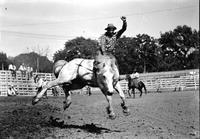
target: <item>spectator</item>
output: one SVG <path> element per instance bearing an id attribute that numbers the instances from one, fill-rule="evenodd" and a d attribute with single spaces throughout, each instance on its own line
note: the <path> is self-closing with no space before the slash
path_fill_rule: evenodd
<path id="1" fill-rule="evenodd" d="M 16 67 L 12 62 L 9 66 L 9 70 L 11 71 L 12 77 L 16 78 Z"/>
<path id="2" fill-rule="evenodd" d="M 21 72 L 22 77 L 26 77 L 26 68 L 23 62 L 22 65 L 20 65 L 19 69 Z"/>
<path id="3" fill-rule="evenodd" d="M 28 81 L 31 77 L 32 79 L 33 68 L 29 66 L 28 65 L 27 69 Z"/>
<path id="4" fill-rule="evenodd" d="M 86 87 L 87 91 L 86 89 L 86 95 L 87 93 L 90 97 L 91 93 L 92 95 L 91 91 L 91 87 L 89 86 Z"/>
<path id="5" fill-rule="evenodd" d="M 17 90 L 13 85 L 9 85 L 9 87 L 7 91 L 7 95 L 10 96 L 16 96 L 17 94 Z"/>

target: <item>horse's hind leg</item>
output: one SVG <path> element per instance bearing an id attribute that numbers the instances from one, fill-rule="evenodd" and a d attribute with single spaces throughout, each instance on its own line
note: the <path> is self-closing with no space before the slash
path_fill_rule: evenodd
<path id="1" fill-rule="evenodd" d="M 145 84 L 144 86 L 145 94 L 147 94 L 147 90 Z"/>
<path id="2" fill-rule="evenodd" d="M 128 90 L 128 94 L 130 98 L 132 97 L 131 93 L 132 95 L 132 88 L 131 88 L 129 89 Z"/>
<path id="3" fill-rule="evenodd" d="M 125 115 L 129 115 L 130 113 L 130 111 L 127 106 L 126 103 L 125 94 L 124 96 L 123 90 L 122 90 L 120 85 L 119 82 L 115 85 L 114 89 L 115 87 L 115 89 L 118 93 L 119 94 L 122 101 L 121 106 L 123 109 L 123 111 Z"/>
<path id="4" fill-rule="evenodd" d="M 70 106 L 72 102 L 71 101 L 71 93 L 68 88 L 67 86 L 63 85 L 63 87 L 62 87 L 64 91 L 65 95 L 65 101 L 63 101 L 63 109 L 65 110 Z"/>
<path id="5" fill-rule="evenodd" d="M 140 90 L 139 88 L 140 93 L 140 97 L 142 97 L 142 93 L 143 93 L 141 88 Z"/>
<path id="6" fill-rule="evenodd" d="M 50 81 L 46 84 L 38 94 L 35 94 L 37 95 L 33 98 L 32 103 L 34 105 L 41 99 L 47 90 L 48 89 L 54 86 L 58 85 L 58 79 L 55 80 L 51 81 Z"/>

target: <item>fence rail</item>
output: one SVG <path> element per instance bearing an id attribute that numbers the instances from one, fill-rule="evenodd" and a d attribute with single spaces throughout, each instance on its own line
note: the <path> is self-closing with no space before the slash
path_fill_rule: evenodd
<path id="1" fill-rule="evenodd" d="M 140 76 L 140 80 L 144 82 L 148 91 L 158 92 L 163 91 L 168 91 L 187 90 L 197 90 L 199 87 L 199 72 L 198 68 L 193 70 L 176 71 L 170 72 L 160 72 L 141 74 Z M 128 88 L 127 85 L 128 84 L 126 80 L 122 80 L 121 83 L 123 90 L 127 91 Z M 121 75 L 124 76 L 126 75 Z M 124 78 L 126 77 L 121 77 Z"/>
<path id="2" fill-rule="evenodd" d="M 198 68 L 193 70 L 176 71 L 168 72 L 147 73 L 140 75 L 140 80 L 142 80 L 145 84 L 148 91 L 158 92 L 159 91 L 166 91 L 187 90 L 195 90 L 199 88 L 199 72 Z M 6 96 L 9 85 L 14 85 L 18 91 L 19 95 L 24 95 L 31 96 L 35 95 L 36 91 L 36 87 L 33 78 L 27 79 L 27 76 L 23 77 L 20 71 L 17 71 L 16 75 L 16 79 L 12 76 L 10 71 L 2 70 L 0 70 L 0 96 Z M 48 81 L 55 79 L 54 75 L 51 73 L 33 73 L 33 76 L 37 75 L 36 74 L 45 79 Z M 127 84 L 128 84 L 126 80 L 121 80 L 120 83 L 124 91 L 127 92 L 128 89 Z M 83 91 L 83 92 L 87 89 L 83 88 L 82 90 L 78 90 L 79 92 Z M 48 90 L 48 95 L 52 94 L 51 90 Z M 97 90 L 99 90 L 96 88 L 92 88 L 92 91 Z M 125 79 L 125 74 L 121 76 Z"/>

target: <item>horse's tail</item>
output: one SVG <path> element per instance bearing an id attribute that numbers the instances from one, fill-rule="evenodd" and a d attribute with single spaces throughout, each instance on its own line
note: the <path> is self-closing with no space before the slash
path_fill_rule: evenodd
<path id="1" fill-rule="evenodd" d="M 58 60 L 58 61 L 54 63 L 53 68 L 53 72 L 56 78 L 58 77 L 59 73 L 65 64 L 68 63 L 67 61 L 63 60 Z"/>
<path id="2" fill-rule="evenodd" d="M 144 86 L 145 94 L 147 94 L 147 90 L 145 84 L 141 81 L 143 88 Z"/>

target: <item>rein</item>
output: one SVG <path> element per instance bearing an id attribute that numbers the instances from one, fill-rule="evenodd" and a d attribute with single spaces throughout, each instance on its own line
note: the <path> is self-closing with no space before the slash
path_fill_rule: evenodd
<path id="1" fill-rule="evenodd" d="M 85 59 L 84 59 L 78 64 L 76 62 L 76 65 L 78 65 L 77 73 L 78 73 L 79 69 L 79 67 L 82 67 L 88 70 L 93 72 L 94 71 L 90 69 L 83 66 L 82 64 Z"/>

